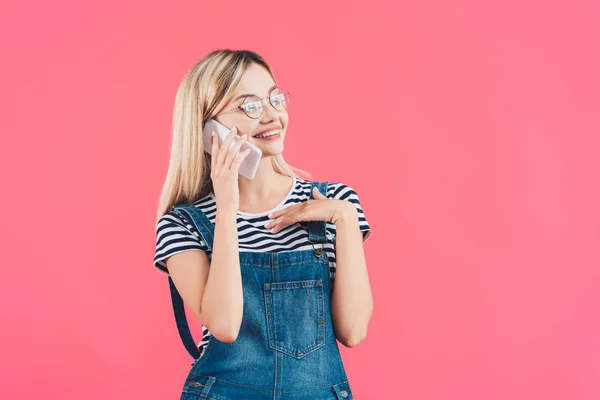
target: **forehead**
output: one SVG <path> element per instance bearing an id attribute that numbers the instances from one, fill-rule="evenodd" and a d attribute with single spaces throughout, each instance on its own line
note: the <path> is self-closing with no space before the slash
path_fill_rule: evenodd
<path id="1" fill-rule="evenodd" d="M 268 90 L 275 84 L 275 82 L 267 70 L 262 66 L 252 63 L 244 73 L 239 84 L 234 91 L 234 97 L 241 94 L 253 94 L 261 96 L 261 97 L 267 94 Z"/>

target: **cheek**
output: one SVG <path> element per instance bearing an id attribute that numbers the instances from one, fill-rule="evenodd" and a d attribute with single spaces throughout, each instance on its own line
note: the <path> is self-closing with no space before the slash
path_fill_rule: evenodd
<path id="1" fill-rule="evenodd" d="M 251 121 L 246 122 L 245 120 L 244 123 L 239 124 L 238 126 L 242 133 L 247 133 L 245 134 L 251 135 L 259 129 L 258 123 L 255 123 Z"/>
<path id="2" fill-rule="evenodd" d="M 282 115 L 280 119 L 282 125 L 287 132 L 288 119 L 289 120 L 287 112 L 284 112 L 286 113 Z"/>

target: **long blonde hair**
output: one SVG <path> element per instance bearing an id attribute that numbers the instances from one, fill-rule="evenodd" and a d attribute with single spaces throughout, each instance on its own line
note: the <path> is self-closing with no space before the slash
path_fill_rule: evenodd
<path id="1" fill-rule="evenodd" d="M 158 205 L 157 222 L 174 205 L 183 203 L 190 204 L 210 193 L 212 188 L 210 155 L 204 151 L 202 133 L 205 122 L 214 117 L 231 98 L 245 71 L 253 63 L 263 66 L 275 80 L 273 71 L 264 59 L 255 52 L 244 50 L 219 49 L 211 52 L 193 65 L 185 74 L 176 92 L 172 124 L 172 138 L 168 170 Z M 275 171 L 283 175 L 299 177 L 295 171 L 311 176 L 306 172 L 287 164 L 282 155 L 272 156 L 272 165 Z"/>

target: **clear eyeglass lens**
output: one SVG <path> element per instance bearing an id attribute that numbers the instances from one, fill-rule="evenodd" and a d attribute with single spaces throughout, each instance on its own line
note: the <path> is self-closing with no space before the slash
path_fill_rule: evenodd
<path id="1" fill-rule="evenodd" d="M 286 109 L 289 103 L 289 93 L 285 89 L 278 87 L 271 92 L 271 103 L 276 109 L 281 111 Z"/>
<path id="2" fill-rule="evenodd" d="M 244 111 L 248 116 L 252 118 L 256 118 L 261 115 L 263 106 L 262 102 L 257 96 L 251 96 L 246 98 L 242 105 Z"/>
<path id="3" fill-rule="evenodd" d="M 242 105 L 243 110 L 249 117 L 253 118 L 257 118 L 261 116 L 263 111 L 263 103 L 261 99 L 256 96 L 248 96 L 244 101 Z M 285 110 L 288 106 L 289 102 L 289 93 L 285 90 L 279 87 L 272 90 L 270 94 L 270 101 L 273 107 L 278 110 L 281 111 Z"/>

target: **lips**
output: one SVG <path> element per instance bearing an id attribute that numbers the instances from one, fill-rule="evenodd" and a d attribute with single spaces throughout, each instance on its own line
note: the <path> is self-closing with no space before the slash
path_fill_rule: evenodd
<path id="1" fill-rule="evenodd" d="M 280 138 L 280 134 L 275 134 L 273 135 L 272 135 L 264 137 L 257 137 L 254 139 L 259 140 L 267 140 L 267 141 L 271 140 L 275 140 L 279 138 Z"/>
<path id="2" fill-rule="evenodd" d="M 255 133 L 252 137 L 256 137 L 257 136 L 268 132 L 273 130 L 278 129 L 281 131 L 282 128 L 279 126 L 274 126 L 269 128 L 268 128 L 259 132 Z"/>

